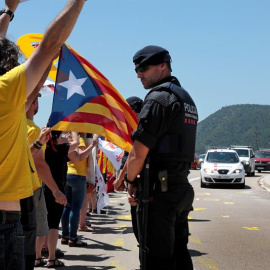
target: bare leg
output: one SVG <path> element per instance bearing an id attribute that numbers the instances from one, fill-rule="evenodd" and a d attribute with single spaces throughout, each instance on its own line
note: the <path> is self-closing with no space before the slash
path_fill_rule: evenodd
<path id="1" fill-rule="evenodd" d="M 79 227 L 79 229 L 81 228 L 85 228 L 86 226 L 86 215 L 88 202 L 87 195 L 86 193 L 82 207 L 80 211 Z"/>
<path id="2" fill-rule="evenodd" d="M 44 245 L 45 239 L 46 236 L 41 236 L 43 237 L 36 237 L 36 259 L 39 259 L 42 258 L 42 254 L 41 253 L 43 245 Z M 37 264 L 41 262 L 38 260 L 36 260 L 35 264 Z"/>
<path id="3" fill-rule="evenodd" d="M 58 230 L 56 229 L 51 229 L 49 230 L 48 241 L 49 256 L 49 260 L 54 260 L 55 258 L 55 254 L 58 238 Z"/>
<path id="4" fill-rule="evenodd" d="M 96 210 L 97 206 L 97 195 L 95 189 L 91 194 L 91 205 L 92 211 L 95 210 Z"/>

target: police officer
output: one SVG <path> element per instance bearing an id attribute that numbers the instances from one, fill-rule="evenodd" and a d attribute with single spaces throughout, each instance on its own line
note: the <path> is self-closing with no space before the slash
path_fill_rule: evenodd
<path id="1" fill-rule="evenodd" d="M 189 231 L 188 226 L 188 215 L 191 210 L 194 197 L 194 191 L 188 180 L 189 169 L 194 157 L 196 131 L 198 116 L 196 107 L 191 97 L 181 86 L 176 77 L 171 76 L 171 57 L 167 50 L 158 46 L 147 46 L 136 53 L 133 58 L 135 70 L 145 89 L 151 89 L 145 98 L 142 110 L 139 116 L 139 122 L 137 130 L 133 134 L 134 144 L 127 161 L 127 173 L 124 180 L 128 183 L 128 192 L 133 199 L 133 203 L 140 200 L 137 183 L 137 176 L 142 174 L 145 162 L 149 159 L 149 192 L 150 190 L 148 209 L 147 248 L 146 265 L 143 269 L 168 270 L 193 270 L 192 261 L 187 248 Z"/>

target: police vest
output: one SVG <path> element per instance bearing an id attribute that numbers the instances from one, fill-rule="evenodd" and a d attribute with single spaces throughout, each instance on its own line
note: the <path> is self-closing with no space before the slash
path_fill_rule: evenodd
<path id="1" fill-rule="evenodd" d="M 159 138 L 156 149 L 156 155 L 161 156 L 175 156 L 179 158 L 183 161 L 190 162 L 194 162 L 195 145 L 197 124 L 198 120 L 198 115 L 196 106 L 193 100 L 185 89 L 170 82 L 166 82 L 157 86 L 152 89 L 146 97 L 146 102 L 151 92 L 151 99 L 160 96 L 160 92 L 164 91 L 173 93 L 177 98 L 180 104 L 181 108 L 181 112 L 179 116 L 175 125 L 177 125 L 177 132 L 175 131 L 170 133 L 170 129 L 167 134 Z M 169 105 L 163 103 L 164 106 Z"/>

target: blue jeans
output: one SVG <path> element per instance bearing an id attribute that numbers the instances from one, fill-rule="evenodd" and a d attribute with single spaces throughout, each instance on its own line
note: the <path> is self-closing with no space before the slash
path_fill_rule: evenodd
<path id="1" fill-rule="evenodd" d="M 62 237 L 76 238 L 77 236 L 78 225 L 80 216 L 80 211 L 85 197 L 86 191 L 86 177 L 84 176 L 69 174 L 67 174 L 66 193 L 67 203 L 64 208 L 63 214 L 61 219 L 62 225 Z"/>
<path id="2" fill-rule="evenodd" d="M 24 264 L 25 266 L 24 259 L 24 236 L 20 220 L 9 221 L 1 220 L 0 225 L 0 270 L 24 270 Z M 2 216 L 5 211 L 0 211 Z M 13 213 L 18 213 L 20 212 L 11 212 Z"/>

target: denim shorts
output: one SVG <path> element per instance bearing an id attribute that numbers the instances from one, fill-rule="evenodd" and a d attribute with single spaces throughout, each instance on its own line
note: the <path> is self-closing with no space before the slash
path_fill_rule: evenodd
<path id="1" fill-rule="evenodd" d="M 11 221 L 7 220 L 0 223 L 0 270 L 23 270 L 25 265 L 24 260 L 24 236 L 20 220 L 19 219 L 15 221 Z M 0 215 L 1 214 L 6 211 L 0 211 Z M 18 212 L 12 212 L 15 213 L 20 213 Z"/>

